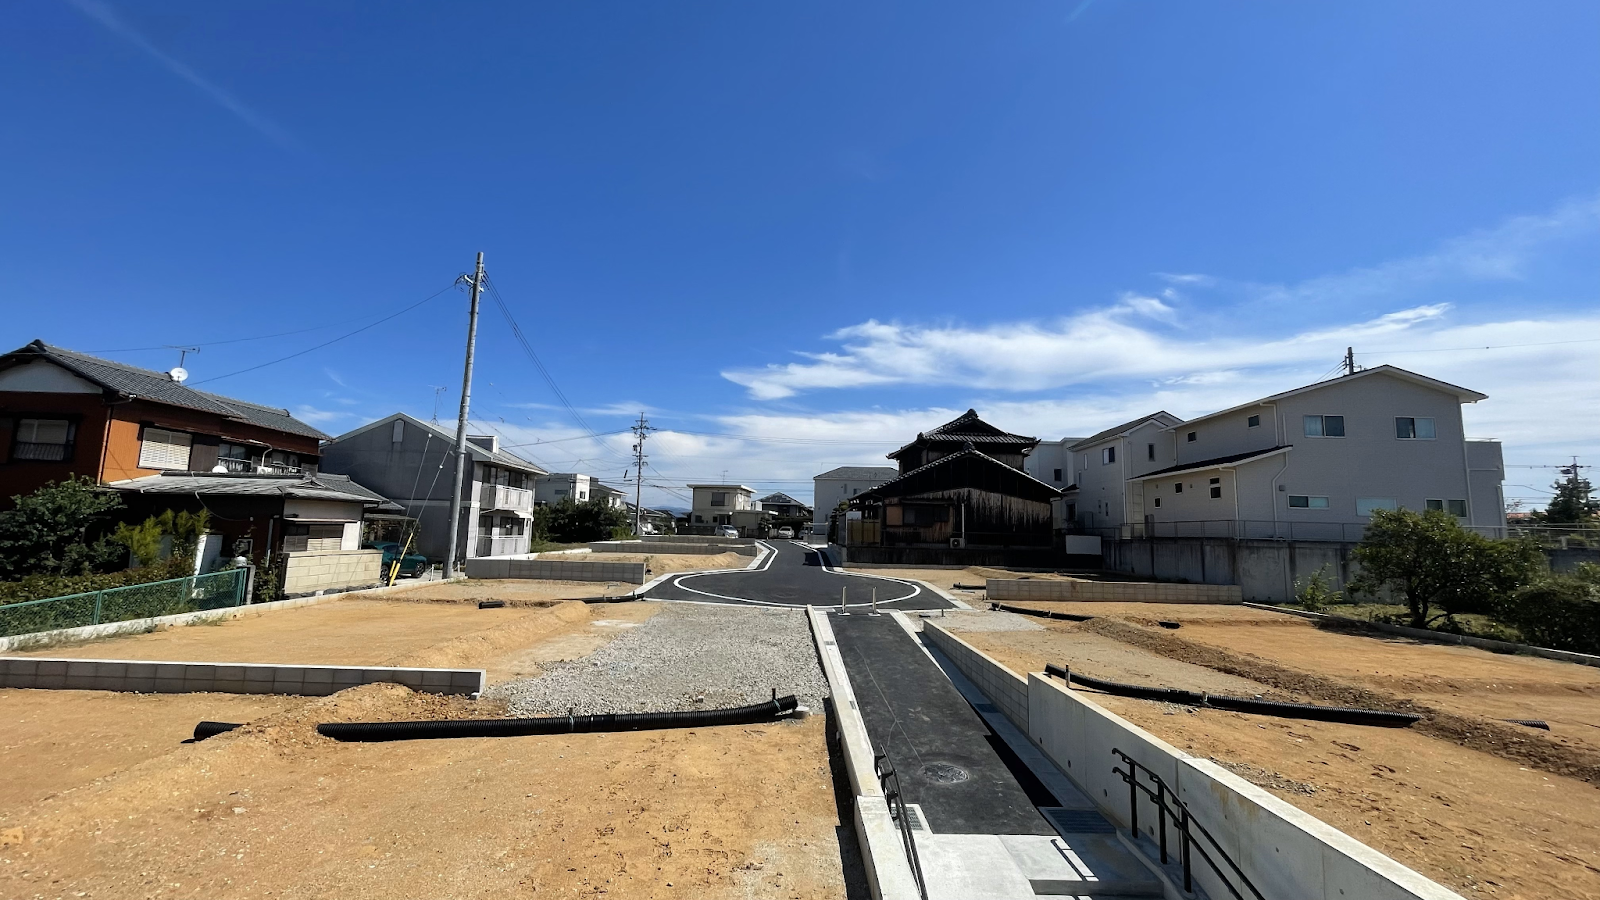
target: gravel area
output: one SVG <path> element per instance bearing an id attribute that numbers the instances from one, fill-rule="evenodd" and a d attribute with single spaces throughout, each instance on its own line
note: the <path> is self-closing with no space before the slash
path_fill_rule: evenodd
<path id="1" fill-rule="evenodd" d="M 573 661 L 551 664 L 541 676 L 493 685 L 485 696 L 506 702 L 513 715 L 595 714 L 649 711 L 681 711 L 739 706 L 770 699 L 775 687 L 780 695 L 793 694 L 817 712 L 827 691 L 804 610 L 670 604 L 639 627 L 625 633 L 592 654 Z"/>

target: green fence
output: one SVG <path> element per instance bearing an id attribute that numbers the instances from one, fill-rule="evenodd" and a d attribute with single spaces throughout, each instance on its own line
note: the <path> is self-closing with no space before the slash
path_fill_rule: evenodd
<path id="1" fill-rule="evenodd" d="M 204 575 L 148 583 L 67 596 L 0 605 L 0 637 L 238 606 L 244 602 L 246 569 L 232 569 Z"/>

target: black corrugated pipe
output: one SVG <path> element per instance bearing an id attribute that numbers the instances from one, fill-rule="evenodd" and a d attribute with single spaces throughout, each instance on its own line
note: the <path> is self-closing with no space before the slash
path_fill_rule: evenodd
<path id="1" fill-rule="evenodd" d="M 1112 694 L 1224 710 L 1291 718 L 1383 727 L 1406 727 L 1421 719 L 1421 715 L 1377 710 L 1267 701 L 1165 688 L 1155 688 L 1109 681 L 1071 672 L 1065 667 L 1054 664 L 1046 664 L 1046 674 L 1062 678 L 1070 685 L 1078 684 Z"/>
<path id="2" fill-rule="evenodd" d="M 1095 616 L 1025 608 L 1012 606 L 996 602 L 990 602 L 991 609 L 1039 617 L 1080 622 L 1092 620 Z"/>
<path id="3" fill-rule="evenodd" d="M 768 721 L 793 711 L 798 707 L 797 697 L 790 695 L 759 704 L 725 709 L 678 712 L 658 712 L 525 718 L 349 723 L 325 723 L 317 725 L 317 731 L 326 737 L 349 742 L 373 742 L 399 740 L 474 737 L 503 737 L 718 726 Z M 237 728 L 237 724 L 203 721 L 195 728 L 195 739 L 200 740 Z"/>

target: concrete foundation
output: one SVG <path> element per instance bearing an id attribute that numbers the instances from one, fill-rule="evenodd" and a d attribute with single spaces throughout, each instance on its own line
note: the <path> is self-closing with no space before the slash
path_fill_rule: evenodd
<path id="1" fill-rule="evenodd" d="M 467 695 L 479 693 L 486 687 L 484 669 L 448 669 L 285 665 L 231 663 L 0 657 L 0 687 L 11 688 L 125 691 L 147 693 L 181 693 L 200 692 L 324 696 L 358 685 L 377 683 L 403 684 L 418 692 Z"/>

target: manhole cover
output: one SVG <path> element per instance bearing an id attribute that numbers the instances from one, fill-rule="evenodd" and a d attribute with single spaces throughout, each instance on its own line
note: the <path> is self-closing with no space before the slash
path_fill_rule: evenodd
<path id="1" fill-rule="evenodd" d="M 949 784 L 963 782 L 969 779 L 969 773 L 960 767 L 950 764 L 934 763 L 923 766 L 921 773 L 929 779 L 938 783 Z"/>

